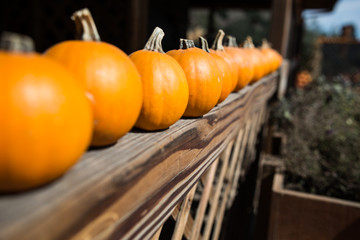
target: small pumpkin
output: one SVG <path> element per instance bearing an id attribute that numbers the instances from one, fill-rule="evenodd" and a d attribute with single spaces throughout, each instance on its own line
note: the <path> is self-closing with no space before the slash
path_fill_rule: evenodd
<path id="1" fill-rule="evenodd" d="M 1 42 L 0 59 L 1 86 L 0 91 L 0 178 L 0 191 L 10 192 L 24 190 L 45 184 L 59 177 L 74 165 L 89 145 L 91 137 L 93 120 L 91 107 L 81 87 L 67 70 L 53 60 L 33 52 L 32 41 L 28 38 L 14 34 L 3 34 Z"/>
<path id="2" fill-rule="evenodd" d="M 222 84 L 220 97 L 218 103 L 220 103 L 225 100 L 232 91 L 233 89 L 233 81 L 231 73 L 231 69 L 229 65 L 223 58 L 219 56 L 215 53 L 211 53 L 209 49 L 207 40 L 205 38 L 201 37 L 200 38 L 200 48 L 207 52 L 213 57 L 217 64 L 219 71 L 219 76 L 221 80 Z"/>
<path id="3" fill-rule="evenodd" d="M 261 51 L 265 57 L 265 58 L 269 59 L 269 72 L 272 72 L 279 68 L 282 63 L 282 57 L 277 51 L 272 48 L 271 47 L 269 42 L 265 39 L 264 39 L 261 46 Z"/>
<path id="4" fill-rule="evenodd" d="M 307 86 L 308 84 L 312 82 L 312 77 L 308 71 L 307 70 L 303 70 L 298 73 L 297 72 L 295 86 L 298 88 L 303 88 Z"/>
<path id="5" fill-rule="evenodd" d="M 223 44 L 223 39 L 225 35 L 224 31 L 220 29 L 219 29 L 211 49 L 210 50 L 211 53 L 214 53 L 221 57 L 229 64 L 230 68 L 230 72 L 232 76 L 232 90 L 233 92 L 236 88 L 238 81 L 238 66 L 232 55 L 225 51 Z"/>
<path id="6" fill-rule="evenodd" d="M 80 40 L 64 41 L 53 46 L 45 52 L 45 55 L 52 58 L 60 63 L 73 73 L 77 81 L 82 84 L 84 90 L 91 101 L 94 113 L 94 129 L 91 146 L 103 146 L 115 143 L 119 138 L 127 133 L 134 125 L 139 115 L 142 102 L 142 88 L 140 76 L 135 66 L 130 59 L 123 51 L 112 45 L 101 41 L 94 22 L 88 9 L 83 9 L 74 13 L 72 17 L 76 24 Z"/>
<path id="7" fill-rule="evenodd" d="M 234 60 L 235 63 L 238 68 L 238 77 L 237 84 L 235 88 L 235 92 L 245 87 L 250 82 L 253 77 L 253 67 L 250 62 L 246 60 L 246 56 L 243 50 L 244 49 L 239 48 L 236 42 L 236 38 L 232 36 L 227 36 L 227 40 L 228 40 L 224 47 L 225 51 L 231 55 Z"/>
<path id="8" fill-rule="evenodd" d="M 253 69 L 254 73 L 251 82 L 255 82 L 262 78 L 265 74 L 264 65 L 265 65 L 263 60 L 262 55 L 259 49 L 255 48 L 251 37 L 249 35 L 245 40 L 243 48 L 246 53 L 248 61 L 250 61 L 253 66 Z"/>
<path id="9" fill-rule="evenodd" d="M 180 49 L 168 51 L 167 54 L 173 57 L 180 65 L 184 71 L 186 76 L 189 87 L 189 99 L 187 107 L 183 116 L 190 117 L 196 117 L 204 115 L 212 109 L 218 102 L 220 97 L 222 84 L 217 64 L 215 60 L 206 52 L 200 48 L 196 48 L 192 40 L 180 39 Z"/>
<path id="10" fill-rule="evenodd" d="M 142 77 L 143 89 L 143 94 L 144 94 L 141 112 L 135 126 L 145 130 L 158 130 L 167 128 L 180 119 L 186 108 L 189 97 L 189 89 L 185 74 L 183 70 L 177 61 L 168 55 L 164 53 L 161 43 L 164 36 L 162 28 L 156 27 L 145 46 L 143 50 L 139 50 L 131 54 L 130 57 L 135 64 Z"/>

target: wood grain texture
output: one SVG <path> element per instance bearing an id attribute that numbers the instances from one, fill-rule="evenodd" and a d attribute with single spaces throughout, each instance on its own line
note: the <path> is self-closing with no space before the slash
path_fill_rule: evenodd
<path id="1" fill-rule="evenodd" d="M 302 240 L 309 239 L 328 240 L 326 239 L 343 240 L 355 240 L 359 239 L 360 220 L 360 205 L 359 203 L 305 193 L 289 190 L 283 188 L 283 184 L 284 177 L 281 173 L 277 173 L 274 178 L 273 187 L 273 192 L 271 204 L 271 213 L 269 235 L 269 239 L 274 239 L 278 240 L 287 239 Z"/>
<path id="2" fill-rule="evenodd" d="M 177 208 L 172 212 L 174 219 L 176 219 L 176 223 L 172 237 L 172 240 L 181 240 L 183 236 L 188 218 L 190 212 L 191 206 L 195 193 L 197 185 L 196 183 L 195 185 L 186 196 L 178 210 Z M 177 212 L 177 216 L 175 217 L 174 218 L 175 212 Z"/>
<path id="3" fill-rule="evenodd" d="M 223 186 L 225 175 L 228 169 L 228 164 L 230 157 L 231 151 L 233 146 L 233 142 L 231 142 L 226 148 L 226 149 L 223 153 L 221 158 L 220 159 L 221 161 L 220 172 L 217 180 L 213 187 L 214 193 L 212 197 L 211 198 L 210 204 L 210 208 L 205 225 L 203 237 L 203 239 L 209 239 L 213 225 L 214 218 L 218 207 L 219 197 L 220 199 L 221 191 Z"/>
<path id="4" fill-rule="evenodd" d="M 196 240 L 197 239 L 202 239 L 201 233 L 201 228 L 202 226 L 205 213 L 208 203 L 209 198 L 216 172 L 219 159 L 217 159 L 211 166 L 208 172 L 206 180 L 204 187 L 204 190 L 202 191 L 201 198 L 199 204 L 197 208 L 195 220 L 192 226 L 192 231 L 190 237 L 190 239 Z"/>
<path id="5" fill-rule="evenodd" d="M 278 72 L 265 77 L 256 83 L 243 89 L 237 93 L 233 93 L 224 101 L 207 114 L 200 118 L 181 119 L 167 130 L 155 132 L 146 132 L 135 129 L 123 137 L 115 144 L 106 148 L 89 150 L 67 174 L 52 183 L 37 189 L 19 194 L 7 195 L 0 195 L 0 239 L 24 239 L 24 234 L 29 239 L 150 239 L 170 215 L 177 204 L 190 190 L 198 180 L 244 125 L 248 116 L 264 107 L 268 100 L 274 93 L 277 87 Z"/>

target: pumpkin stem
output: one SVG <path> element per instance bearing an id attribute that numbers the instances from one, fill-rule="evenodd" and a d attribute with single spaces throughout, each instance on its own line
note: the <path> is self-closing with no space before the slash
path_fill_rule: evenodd
<path id="1" fill-rule="evenodd" d="M 76 38 L 85 41 L 101 41 L 94 21 L 89 10 L 90 9 L 85 8 L 74 12 L 74 13 L 71 18 L 75 23 L 76 27 Z"/>
<path id="2" fill-rule="evenodd" d="M 249 36 L 247 36 L 245 41 L 244 42 L 244 46 L 242 47 L 247 48 L 255 48 L 255 46 L 254 46 L 252 38 Z"/>
<path id="3" fill-rule="evenodd" d="M 34 47 L 34 43 L 32 39 L 28 36 L 10 32 L 4 32 L 1 34 L 0 43 L 0 49 L 10 52 L 33 52 L 35 48 Z"/>
<path id="4" fill-rule="evenodd" d="M 200 48 L 205 51 L 209 53 L 210 52 L 207 40 L 203 37 L 201 35 L 200 37 Z"/>
<path id="5" fill-rule="evenodd" d="M 224 51 L 223 43 L 223 39 L 225 35 L 224 31 L 221 29 L 219 29 L 218 34 L 217 34 L 212 46 L 212 49 L 219 51 Z"/>
<path id="6" fill-rule="evenodd" d="M 185 39 L 180 38 L 180 45 L 179 49 L 185 49 L 194 48 L 195 46 L 194 42 L 193 40 Z"/>
<path id="7" fill-rule="evenodd" d="M 233 36 L 227 36 L 226 38 L 227 42 L 226 40 L 224 45 L 230 47 L 238 47 L 238 45 L 236 41 L 236 38 Z"/>
<path id="8" fill-rule="evenodd" d="M 262 42 L 261 48 L 264 49 L 270 49 L 271 48 L 271 44 L 266 40 L 268 39 L 263 39 Z"/>
<path id="9" fill-rule="evenodd" d="M 165 35 L 164 32 L 161 28 L 157 27 L 156 27 L 151 35 L 144 48 L 144 50 L 152 51 L 156 52 L 165 53 L 163 50 L 162 45 L 161 43 L 164 36 Z"/>

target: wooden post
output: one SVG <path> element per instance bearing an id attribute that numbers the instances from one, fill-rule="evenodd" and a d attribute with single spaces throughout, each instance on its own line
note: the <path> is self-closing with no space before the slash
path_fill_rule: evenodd
<path id="1" fill-rule="evenodd" d="M 288 57 L 288 46 L 290 37 L 291 23 L 292 18 L 293 0 L 272 0 L 272 15 L 270 35 L 270 41 L 273 47 L 280 52 L 280 54 L 286 58 Z"/>
<path id="2" fill-rule="evenodd" d="M 147 30 L 148 8 L 148 0 L 133 0 L 129 1 L 130 7 L 130 12 L 128 22 L 128 34 L 129 38 L 127 42 L 128 46 L 127 47 L 128 52 L 130 53 L 143 48 L 146 41 L 147 35 Z"/>

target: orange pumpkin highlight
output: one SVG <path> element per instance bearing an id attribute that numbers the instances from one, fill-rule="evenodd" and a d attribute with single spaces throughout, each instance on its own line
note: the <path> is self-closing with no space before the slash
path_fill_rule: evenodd
<path id="1" fill-rule="evenodd" d="M 282 60 L 282 58 L 280 54 L 275 50 L 271 48 L 269 43 L 264 38 L 262 45 L 260 49 L 262 54 L 263 54 L 264 59 L 266 59 L 267 65 L 267 70 L 266 72 L 267 74 L 273 72 L 279 68 L 281 64 Z"/>
<path id="2" fill-rule="evenodd" d="M 253 66 L 251 66 L 251 62 L 247 61 L 245 52 L 240 48 L 237 45 L 235 37 L 229 36 L 228 35 L 228 40 L 227 44 L 224 48 L 226 52 L 230 54 L 234 60 L 234 61 L 238 68 L 238 79 L 237 84 L 235 88 L 235 92 L 243 88 L 247 85 L 249 84 L 252 79 L 254 74 L 253 70 Z"/>
<path id="3" fill-rule="evenodd" d="M 184 71 L 186 76 L 189 87 L 189 99 L 187 107 L 183 116 L 190 117 L 196 117 L 204 115 L 212 109 L 218 102 L 220 97 L 222 85 L 221 79 L 219 75 L 218 67 L 216 62 L 208 53 L 201 49 L 195 47 L 193 40 L 180 39 L 180 49 L 168 51 L 167 54 L 173 57 L 180 65 Z"/>
<path id="4" fill-rule="evenodd" d="M 0 100 L 1 104 L 0 111 L 0 133 L 0 191 L 9 192 L 23 190 L 39 186 L 58 178 L 74 165 L 89 145 L 91 137 L 93 120 L 91 107 L 80 85 L 76 83 L 72 75 L 61 66 L 52 60 L 35 53 L 10 52 L 1 50 L 0 55 L 0 71 L 1 77 Z"/>
<path id="5" fill-rule="evenodd" d="M 100 41 L 89 11 L 85 9 L 75 13 L 73 17 L 80 27 L 84 24 L 83 29 L 91 29 L 93 32 L 84 32 L 83 37 L 84 41 L 78 40 L 61 42 L 50 48 L 45 54 L 54 59 L 60 63 L 73 73 L 76 78 L 82 85 L 92 103 L 94 114 L 94 131 L 91 145 L 96 146 L 105 146 L 116 142 L 118 138 L 126 134 L 134 125 L 139 115 L 142 103 L 142 88 L 140 76 L 135 66 L 127 55 L 122 51 L 113 45 Z"/>
<path id="6" fill-rule="evenodd" d="M 238 81 L 238 66 L 236 62 L 232 56 L 227 52 L 225 50 L 222 43 L 225 35 L 224 31 L 220 29 L 214 41 L 211 50 L 210 48 L 210 52 L 215 54 L 223 58 L 228 64 L 230 68 L 230 72 L 232 76 L 232 90 L 233 92 L 236 88 Z"/>
<path id="7" fill-rule="evenodd" d="M 221 79 L 222 84 L 220 97 L 218 103 L 220 103 L 224 101 L 232 91 L 233 89 L 233 81 L 231 73 L 231 69 L 229 65 L 223 58 L 219 56 L 215 53 L 211 53 L 208 47 L 208 43 L 206 39 L 202 37 L 200 37 L 201 49 L 202 49 L 207 52 L 213 57 L 217 64 L 219 71 L 219 76 Z"/>
<path id="8" fill-rule="evenodd" d="M 262 57 L 262 55 L 259 49 L 255 48 L 251 37 L 247 37 L 247 38 L 244 43 L 244 48 L 243 48 L 247 56 L 248 61 L 250 61 L 253 67 L 253 71 L 254 73 L 251 82 L 255 82 L 262 78 L 265 74 L 266 70 L 264 68 L 265 63 Z"/>
<path id="9" fill-rule="evenodd" d="M 161 44 L 164 33 L 161 29 L 157 27 L 149 39 L 143 50 L 136 51 L 129 56 L 135 64 L 142 77 L 143 89 L 143 103 L 140 115 L 136 123 L 136 127 L 147 130 L 158 130 L 167 128 L 180 119 L 186 108 L 189 97 L 189 89 L 185 74 L 178 62 L 174 59 L 163 52 Z"/>

